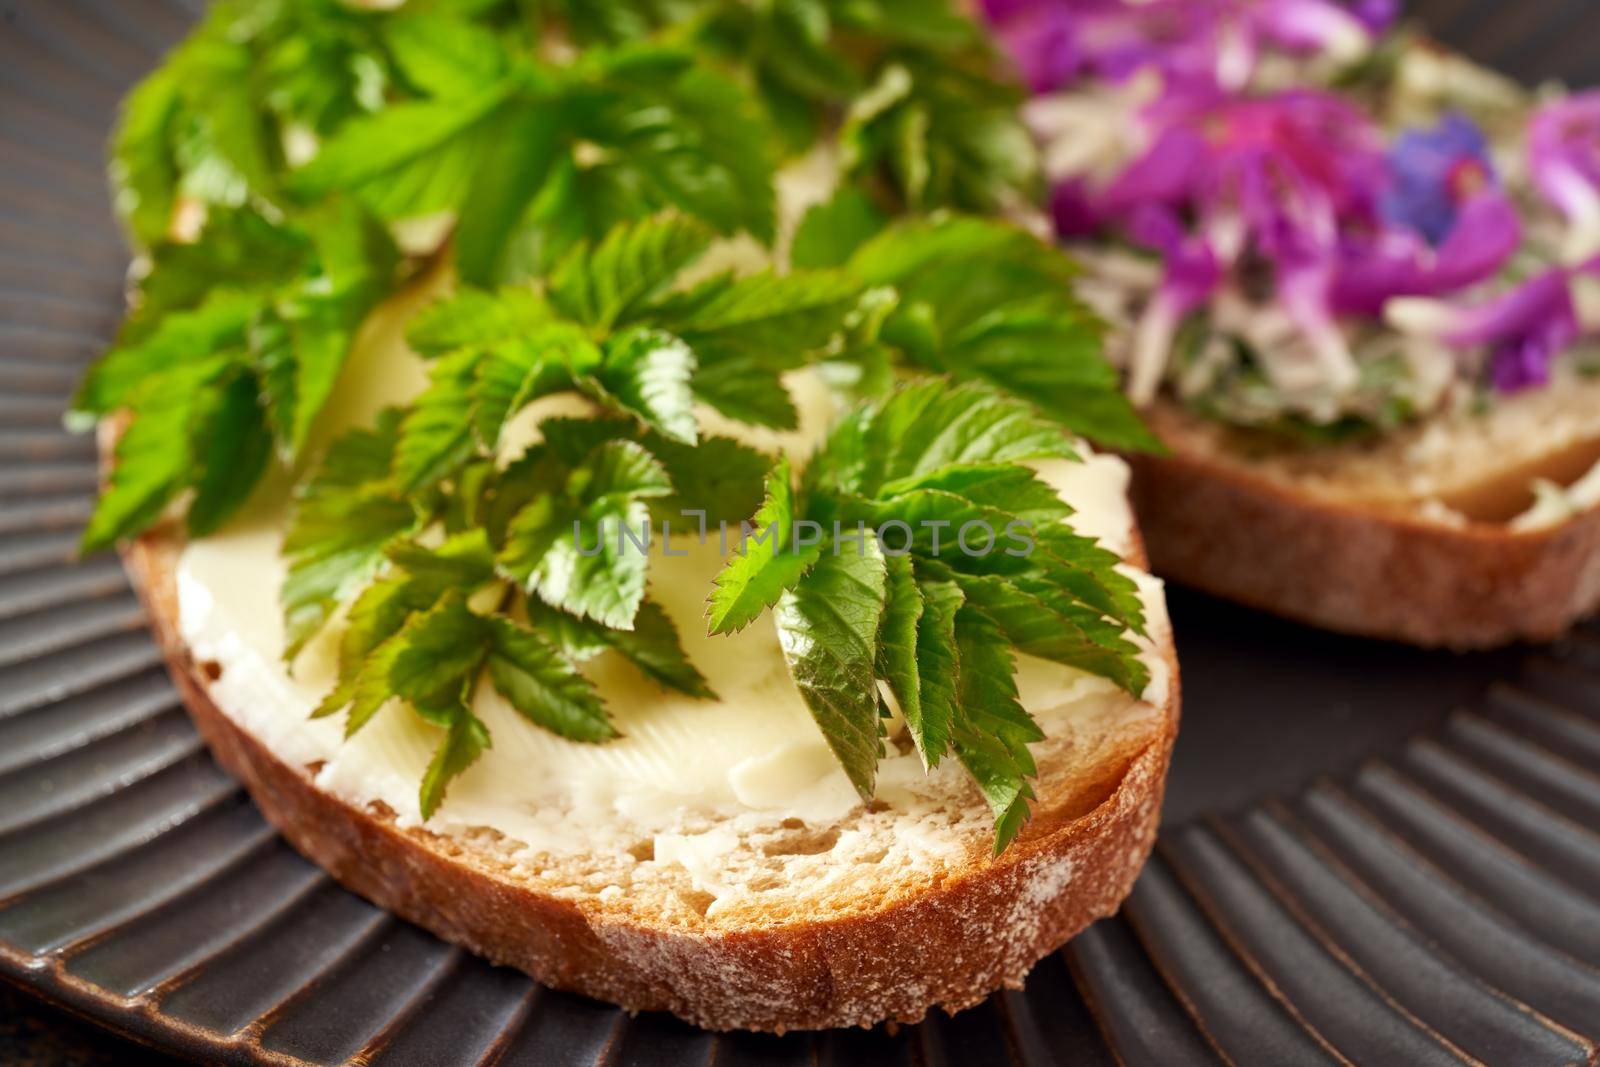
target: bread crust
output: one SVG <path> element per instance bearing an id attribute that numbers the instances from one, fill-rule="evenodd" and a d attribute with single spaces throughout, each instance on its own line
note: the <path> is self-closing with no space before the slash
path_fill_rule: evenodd
<path id="1" fill-rule="evenodd" d="M 934 1005 L 953 1011 L 979 1003 L 999 987 L 1017 987 L 1034 964 L 1093 921 L 1114 913 L 1129 891 L 1154 842 L 1167 768 L 1178 724 L 1179 693 L 1175 657 L 1170 643 L 1163 649 L 1172 669 L 1170 692 L 1155 736 L 1100 763 L 1086 814 L 1044 811 L 1000 858 L 982 857 L 918 890 L 842 918 L 707 933 L 646 921 L 591 894 L 559 897 L 475 861 L 470 848 L 422 829 L 400 827 L 387 812 L 357 807 L 316 787 L 310 769 L 285 763 L 224 714 L 208 694 L 207 676 L 178 636 L 175 573 L 179 538 L 157 530 L 122 550 L 189 714 L 220 763 L 243 782 L 267 819 L 299 850 L 353 892 L 496 963 L 518 968 L 547 985 L 610 1001 L 633 1011 L 665 1010 L 708 1029 L 792 1030 L 918 1021 Z"/>
<path id="2" fill-rule="evenodd" d="M 1503 525 L 1478 522 L 1449 525 L 1390 510 L 1319 497 L 1253 471 L 1246 458 L 1216 457 L 1187 446 L 1178 419 L 1151 419 L 1171 454 L 1127 456 L 1134 473 L 1130 492 L 1155 572 L 1173 581 L 1319 627 L 1352 634 L 1462 650 L 1557 638 L 1600 606 L 1600 507 L 1550 529 L 1516 532 Z"/>

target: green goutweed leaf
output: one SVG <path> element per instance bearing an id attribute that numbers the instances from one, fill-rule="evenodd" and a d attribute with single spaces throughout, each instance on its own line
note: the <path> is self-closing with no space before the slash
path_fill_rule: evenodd
<path id="1" fill-rule="evenodd" d="M 822 555 L 794 586 L 781 594 L 774 612 L 779 639 L 793 679 L 824 736 L 853 785 L 864 798 L 871 797 L 882 747 L 878 694 L 874 683 L 878 628 L 884 609 L 887 582 L 884 556 L 869 533 L 859 549 Z"/>
<path id="2" fill-rule="evenodd" d="M 711 633 L 726 633 L 742 629 L 794 587 L 804 573 L 822 557 L 821 544 L 801 545 L 796 536 L 796 512 L 788 462 L 780 459 L 766 478 L 766 498 L 750 523 L 742 525 L 738 550 L 718 577 L 710 599 L 708 615 Z"/>

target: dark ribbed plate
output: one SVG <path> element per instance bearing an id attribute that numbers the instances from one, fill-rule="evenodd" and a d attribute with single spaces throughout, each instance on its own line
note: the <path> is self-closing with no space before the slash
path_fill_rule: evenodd
<path id="1" fill-rule="evenodd" d="M 1098 925 L 1039 966 L 1024 991 L 1001 994 L 977 1009 L 898 1031 L 715 1037 L 660 1015 L 634 1017 L 487 965 L 347 894 L 285 846 L 205 752 L 184 716 L 116 560 L 72 558 L 96 481 L 92 442 L 59 429 L 65 396 L 118 321 L 124 260 L 101 182 L 102 144 L 117 96 L 191 23 L 199 0 L 0 0 L 0 974 L 124 1034 L 193 1058 L 226 1062 L 452 1064 L 836 1064 L 1313 1062 L 1559 1064 L 1595 1061 L 1600 1014 L 1600 632 L 1586 630 L 1558 648 L 1457 659 L 1325 636 L 1184 595 L 1173 598 L 1184 659 L 1186 710 L 1161 847 L 1122 915 Z M 1549 20 L 1529 19 L 1526 4 L 1441 2 L 1442 28 L 1496 44 L 1487 54 L 1536 73 L 1589 73 L 1594 7 L 1586 0 L 1543 5 Z"/>

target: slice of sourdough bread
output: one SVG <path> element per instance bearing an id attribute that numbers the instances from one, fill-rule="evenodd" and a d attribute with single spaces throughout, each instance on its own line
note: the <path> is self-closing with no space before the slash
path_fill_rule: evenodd
<path id="1" fill-rule="evenodd" d="M 1164 400 L 1145 413 L 1149 424 L 1170 450 L 1170 456 L 1133 456 L 1135 509 L 1156 571 L 1171 580 L 1324 628 L 1423 645 L 1467 649 L 1555 637 L 1600 606 L 1600 503 L 1590 498 L 1600 473 L 1600 380 L 1573 375 L 1544 388 L 1502 399 L 1488 412 L 1445 415 L 1378 440 L 1299 448 L 1226 427 Z M 1573 487 L 1563 507 L 1535 506 L 1539 483 Z"/>
<path id="2" fill-rule="evenodd" d="M 974 787 L 948 761 L 918 785 L 916 802 L 857 804 L 839 819 L 808 822 L 774 811 L 694 828 L 699 838 L 720 838 L 713 893 L 692 863 L 658 855 L 647 825 L 629 850 L 536 849 L 488 826 L 418 824 L 386 803 L 328 787 L 320 763 L 297 763 L 240 723 L 264 710 L 228 707 L 225 666 L 198 658 L 180 635 L 178 577 L 183 544 L 171 531 L 157 531 L 124 551 L 190 714 L 219 760 L 245 783 L 263 812 L 293 845 L 356 893 L 496 962 L 516 967 L 546 983 L 639 1010 L 667 1010 L 704 1027 L 778 1030 L 917 1021 L 934 1005 L 956 1010 L 1021 981 L 1036 961 L 1121 904 L 1152 846 L 1178 715 L 1176 662 L 1157 583 L 1144 579 L 1155 608 L 1148 653 L 1157 677 L 1146 699 L 1090 700 L 1045 717 L 1049 740 L 1034 747 L 1041 771 L 1034 819 L 1013 846 L 995 858 L 990 813 Z M 1144 563 L 1136 530 L 1117 540 L 1131 567 Z"/>

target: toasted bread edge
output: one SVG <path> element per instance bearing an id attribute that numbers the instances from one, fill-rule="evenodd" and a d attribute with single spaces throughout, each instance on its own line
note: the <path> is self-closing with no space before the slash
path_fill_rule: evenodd
<path id="1" fill-rule="evenodd" d="M 390 813 L 352 805 L 315 787 L 312 768 L 290 766 L 228 718 L 208 695 L 206 674 L 178 637 L 175 568 L 182 542 L 173 532 L 158 530 L 124 547 L 123 556 L 147 609 L 172 675 L 192 719 L 220 763 L 242 781 L 265 816 L 292 845 L 351 891 L 497 964 L 518 968 L 549 986 L 616 1003 L 631 1011 L 665 1010 L 705 1028 L 780 1031 L 918 1021 L 935 1005 L 953 1011 L 976 1004 L 1001 987 L 1017 987 L 1036 963 L 1092 922 L 1117 911 L 1153 846 L 1167 771 L 1178 722 L 1179 693 L 1175 654 L 1168 643 L 1172 683 L 1159 731 L 1139 748 L 1115 754 L 1096 769 L 1113 778 L 1101 803 L 1079 818 L 1065 820 L 1040 811 L 1043 833 L 1026 834 L 997 859 L 986 857 L 908 897 L 840 919 L 705 933 L 647 924 L 589 895 L 559 896 L 506 877 L 491 864 L 474 862 L 473 845 L 395 823 Z"/>
<path id="2" fill-rule="evenodd" d="M 1560 637 L 1576 622 L 1600 608 L 1600 508 L 1593 508 L 1549 530 L 1518 532 L 1484 522 L 1452 526 L 1399 513 L 1319 498 L 1251 472 L 1245 459 L 1223 462 L 1185 450 L 1179 438 L 1168 455 L 1128 455 L 1134 473 L 1130 493 L 1155 572 L 1169 580 L 1305 623 L 1344 633 L 1464 651 Z"/>

